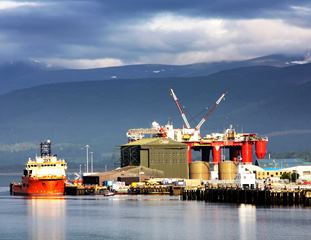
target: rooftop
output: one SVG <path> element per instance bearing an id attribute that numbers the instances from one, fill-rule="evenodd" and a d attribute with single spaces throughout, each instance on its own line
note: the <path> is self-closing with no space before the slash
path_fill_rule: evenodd
<path id="1" fill-rule="evenodd" d="M 276 170 L 280 169 L 293 167 L 300 166 L 310 166 L 311 164 L 311 162 L 306 161 L 305 159 L 297 158 L 292 158 L 288 159 L 270 159 L 256 160 L 255 166 L 256 165 L 264 169 L 265 170 Z"/>
<path id="2" fill-rule="evenodd" d="M 130 142 L 121 146 L 129 146 L 146 145 L 173 145 L 182 147 L 187 146 L 183 143 L 181 143 L 170 139 L 156 138 L 144 138 L 139 140 L 131 142 Z"/>

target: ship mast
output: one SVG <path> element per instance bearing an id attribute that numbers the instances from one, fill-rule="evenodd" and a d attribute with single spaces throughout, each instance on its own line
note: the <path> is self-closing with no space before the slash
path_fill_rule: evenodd
<path id="1" fill-rule="evenodd" d="M 46 142 L 41 142 L 40 145 L 40 153 L 41 157 L 50 157 L 51 155 L 51 141 L 49 140 L 44 141 Z"/>

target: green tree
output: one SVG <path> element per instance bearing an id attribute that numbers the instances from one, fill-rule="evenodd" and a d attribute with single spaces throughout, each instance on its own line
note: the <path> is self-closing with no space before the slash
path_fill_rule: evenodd
<path id="1" fill-rule="evenodd" d="M 294 182 L 299 178 L 299 174 L 295 172 L 291 173 L 289 172 L 285 172 L 281 175 L 280 179 L 287 179 L 292 182 Z"/>
<path id="2" fill-rule="evenodd" d="M 299 178 L 299 174 L 295 172 L 294 171 L 291 175 L 291 181 L 294 182 Z"/>
<path id="3" fill-rule="evenodd" d="M 286 179 L 290 180 L 291 178 L 291 173 L 287 172 L 285 172 L 281 175 L 280 179 Z"/>

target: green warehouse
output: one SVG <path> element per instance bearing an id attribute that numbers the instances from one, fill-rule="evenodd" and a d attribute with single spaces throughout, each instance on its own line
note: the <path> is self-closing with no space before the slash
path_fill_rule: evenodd
<path id="1" fill-rule="evenodd" d="M 174 141 L 169 139 L 155 138 L 145 138 L 140 140 L 134 141 L 121 146 L 121 167 L 130 166 L 143 166 L 149 168 L 165 171 L 164 172 L 165 177 L 170 178 L 188 178 L 189 174 L 187 159 L 187 148 L 186 144 Z"/>

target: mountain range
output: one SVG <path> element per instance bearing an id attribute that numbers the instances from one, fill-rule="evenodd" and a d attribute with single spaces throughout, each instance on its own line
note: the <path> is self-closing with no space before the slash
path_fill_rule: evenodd
<path id="1" fill-rule="evenodd" d="M 163 125 L 170 121 L 177 128 L 182 126 L 181 118 L 169 93 L 169 89 L 173 88 L 183 105 L 192 125 L 198 122 L 206 110 L 225 91 L 229 92 L 226 98 L 201 129 L 203 135 L 212 132 L 222 132 L 232 124 L 237 131 L 252 132 L 269 137 L 268 151 L 275 152 L 304 151 L 310 149 L 311 121 L 311 112 L 309 104 L 311 103 L 311 64 L 296 64 L 292 63 L 296 58 L 288 58 L 276 55 L 259 58 L 248 62 L 214 63 L 214 69 L 210 63 L 184 66 L 148 65 L 128 66 L 104 69 L 82 70 L 47 69 L 43 67 L 24 67 L 24 74 L 19 74 L 20 68 L 5 73 L 17 81 L 26 81 L 21 84 L 12 84 L 10 88 L 1 74 L 1 88 L 3 93 L 0 97 L 0 148 L 2 165 L 9 167 L 19 167 L 24 164 L 27 157 L 34 156 L 37 152 L 37 146 L 44 138 L 53 140 L 56 153 L 68 159 L 76 169 L 79 164 L 84 164 L 85 152 L 84 145 L 89 144 L 94 152 L 94 158 L 98 167 L 112 166 L 118 155 L 118 147 L 126 142 L 126 131 L 130 128 L 151 127 L 151 122 L 156 121 Z M 152 72 L 158 69 L 167 69 L 171 67 L 176 74 L 169 75 L 166 70 L 161 72 L 165 76 Z M 113 74 L 116 78 L 107 77 Z"/>
<path id="2" fill-rule="evenodd" d="M 291 65 L 295 65 L 299 62 L 303 61 L 303 56 L 270 55 L 242 61 L 228 61 L 205 63 L 200 63 L 185 65 L 142 64 L 92 69 L 61 69 L 48 66 L 40 62 L 31 60 L 21 61 L 11 61 L 0 65 L 0 94 L 19 89 L 52 83 L 65 82 L 90 81 L 96 81 L 116 79 L 139 79 L 160 78 L 183 77 L 189 77 L 206 76 L 220 71 L 242 67 L 255 66 L 263 66 L 286 67 Z"/>

